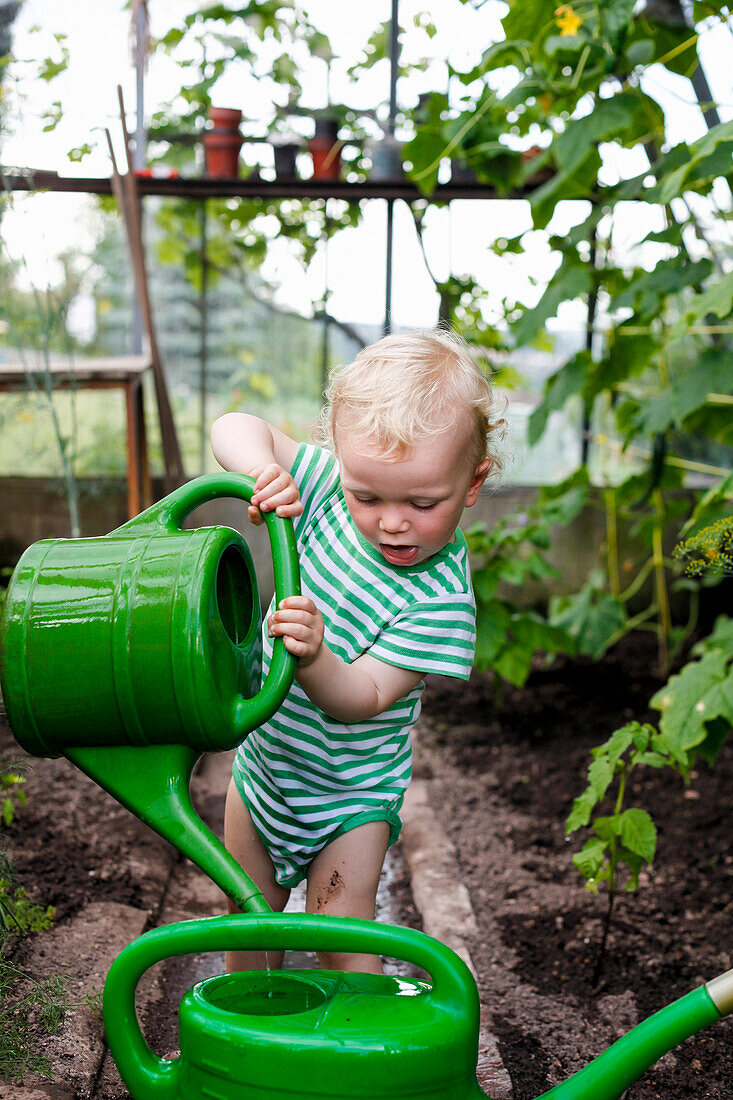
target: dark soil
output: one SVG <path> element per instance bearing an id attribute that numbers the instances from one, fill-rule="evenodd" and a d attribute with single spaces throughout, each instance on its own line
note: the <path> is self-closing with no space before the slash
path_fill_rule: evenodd
<path id="1" fill-rule="evenodd" d="M 467 686 L 448 679 L 432 678 L 427 689 L 419 739 L 418 770 L 432 782 L 433 803 L 458 851 L 460 875 L 470 891 L 480 930 L 470 950 L 478 972 L 482 1003 L 488 1006 L 517 1100 L 530 1100 L 578 1070 L 636 1023 L 733 965 L 733 853 L 730 848 L 730 823 L 733 810 L 733 745 L 727 745 L 714 767 L 698 766 L 688 787 L 674 774 L 646 768 L 630 785 L 627 804 L 647 808 L 659 829 L 655 866 L 643 873 L 639 893 L 619 896 L 598 989 L 592 985 L 607 897 L 586 892 L 570 859 L 586 838 L 578 832 L 567 842 L 563 826 L 574 797 L 585 787 L 589 750 L 630 719 L 655 720 L 647 705 L 656 688 L 654 642 L 646 636 L 628 640 L 600 663 L 563 661 L 548 670 L 536 670 L 523 691 L 510 690 L 500 714 L 493 707 L 490 679 L 476 674 Z M 693 1037 L 662 1060 L 626 1092 L 628 1100 L 703 1098 L 729 1100 L 733 1094 L 733 1027 L 728 1019 Z"/>

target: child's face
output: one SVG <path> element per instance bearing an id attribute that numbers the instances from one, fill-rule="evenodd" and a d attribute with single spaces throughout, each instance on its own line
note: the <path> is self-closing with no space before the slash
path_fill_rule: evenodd
<path id="1" fill-rule="evenodd" d="M 340 464 L 342 486 L 349 511 L 359 532 L 392 565 L 408 566 L 427 560 L 454 539 L 454 534 L 464 508 L 474 504 L 490 467 L 488 459 L 475 468 L 468 455 L 470 448 L 470 435 L 466 424 L 457 424 L 439 435 L 426 437 L 418 442 L 397 461 L 385 459 L 371 438 L 359 438 L 354 446 L 348 430 L 336 431 L 336 446 Z"/>

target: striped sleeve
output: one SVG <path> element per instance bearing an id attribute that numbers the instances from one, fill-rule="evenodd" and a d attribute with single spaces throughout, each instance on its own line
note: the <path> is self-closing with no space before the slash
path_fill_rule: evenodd
<path id="1" fill-rule="evenodd" d="M 442 595 L 409 607 L 382 630 L 369 650 L 371 655 L 390 664 L 424 673 L 437 673 L 465 680 L 470 677 L 476 643 L 475 608 L 472 596 L 468 592 Z"/>
<path id="2" fill-rule="evenodd" d="M 298 487 L 303 505 L 303 512 L 294 522 L 296 535 L 300 535 L 307 528 L 313 517 L 322 504 L 338 488 L 338 468 L 335 456 L 323 449 L 311 444 L 301 444 L 290 472 Z"/>

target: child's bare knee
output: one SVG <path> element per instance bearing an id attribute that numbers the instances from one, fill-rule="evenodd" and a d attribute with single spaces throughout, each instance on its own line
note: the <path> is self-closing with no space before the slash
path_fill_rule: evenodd
<path id="1" fill-rule="evenodd" d="M 328 911 L 336 900 L 341 898 L 346 888 L 346 881 L 343 875 L 338 869 L 334 869 L 331 874 L 324 883 L 316 888 L 315 904 L 314 911 L 320 913 Z"/>

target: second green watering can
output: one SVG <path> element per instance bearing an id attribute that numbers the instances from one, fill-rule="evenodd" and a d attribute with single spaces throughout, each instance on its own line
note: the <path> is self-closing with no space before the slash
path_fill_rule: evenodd
<path id="1" fill-rule="evenodd" d="M 3 618 L 1 684 L 9 721 L 19 743 L 34 756 L 56 756 L 70 746 L 185 744 L 203 751 L 231 749 L 278 708 L 289 686 L 295 665 L 283 646 L 277 646 L 266 683 L 261 687 L 260 604 L 251 556 L 242 536 L 226 526 L 181 530 L 181 524 L 196 507 L 216 497 L 229 496 L 250 500 L 254 482 L 240 474 L 210 475 L 192 481 L 106 537 L 42 540 L 23 554 L 9 584 Z M 298 592 L 298 564 L 292 526 L 271 514 L 265 516 L 272 545 L 276 589 L 281 596 Z"/>
<path id="2" fill-rule="evenodd" d="M 12 575 L 0 623 L 0 685 L 11 728 L 21 746 L 34 756 L 65 756 L 206 872 L 239 907 L 254 912 L 270 911 L 260 892 L 194 810 L 189 791 L 192 772 L 203 752 L 231 749 L 278 709 L 292 682 L 296 661 L 276 638 L 269 670 L 263 685 L 259 595 L 251 555 L 241 534 L 222 526 L 183 530 L 182 522 L 199 505 L 222 496 L 250 501 L 255 481 L 238 473 L 203 476 L 185 485 L 109 535 L 92 538 L 43 540 L 27 548 Z M 277 601 L 300 592 L 297 549 L 291 521 L 267 512 L 264 516 L 271 543 Z"/>

